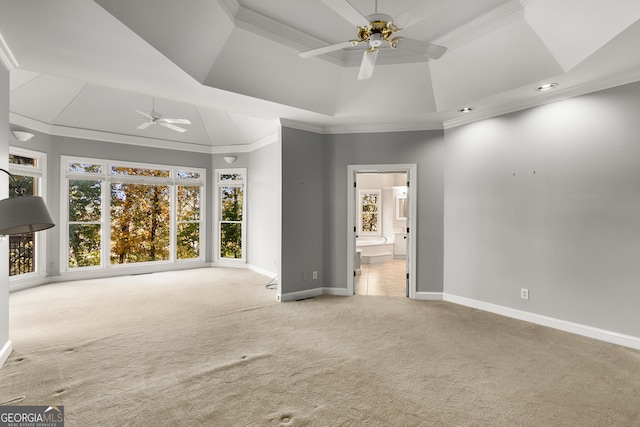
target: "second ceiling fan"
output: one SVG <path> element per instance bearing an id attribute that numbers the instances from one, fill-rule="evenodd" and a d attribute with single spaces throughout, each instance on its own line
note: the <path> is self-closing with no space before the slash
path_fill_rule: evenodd
<path id="1" fill-rule="evenodd" d="M 372 76 L 380 46 L 387 42 L 391 48 L 397 48 L 407 52 L 433 59 L 438 59 L 447 51 L 446 47 L 404 37 L 394 37 L 395 33 L 403 30 L 397 25 L 401 25 L 407 28 L 438 10 L 445 0 L 432 0 L 420 2 L 415 6 L 402 14 L 395 20 L 389 15 L 377 13 L 377 0 L 375 2 L 375 13 L 365 17 L 346 0 L 323 0 L 323 3 L 331 8 L 349 22 L 356 26 L 358 39 L 343 42 L 298 53 L 301 58 L 308 58 L 364 43 L 370 46 L 364 52 L 358 76 L 359 80 L 367 79 Z"/>

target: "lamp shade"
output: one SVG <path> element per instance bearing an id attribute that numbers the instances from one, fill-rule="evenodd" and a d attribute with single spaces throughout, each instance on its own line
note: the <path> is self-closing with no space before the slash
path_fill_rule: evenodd
<path id="1" fill-rule="evenodd" d="M 0 235 L 8 235 L 34 232 L 50 228 L 55 225 L 43 199 L 38 196 L 19 196 L 0 200 Z"/>

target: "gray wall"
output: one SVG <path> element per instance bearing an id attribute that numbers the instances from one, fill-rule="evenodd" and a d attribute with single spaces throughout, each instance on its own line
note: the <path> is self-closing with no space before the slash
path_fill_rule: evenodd
<path id="1" fill-rule="evenodd" d="M 415 256 L 417 271 L 417 291 L 422 292 L 442 292 L 443 270 L 444 148 L 443 131 L 418 131 L 412 132 L 325 135 L 323 179 L 324 183 L 324 250 L 325 286 L 347 288 L 347 207 L 348 165 L 373 164 L 417 164 L 418 187 L 417 204 L 417 252 Z"/>
<path id="2" fill-rule="evenodd" d="M 275 142 L 250 153 L 248 173 L 247 194 L 248 192 L 247 243 L 248 250 L 247 257 L 248 263 L 255 267 L 270 272 L 274 275 L 278 275 L 280 258 L 280 226 L 281 204 L 281 142 Z"/>
<path id="3" fill-rule="evenodd" d="M 638 304 L 640 297 L 640 93 L 640 83 L 627 85 L 448 130 L 446 136 L 444 288 L 447 293 L 639 337 Z M 520 288 L 529 288 L 529 301 L 520 299 Z"/>
<path id="4" fill-rule="evenodd" d="M 280 286 L 282 294 L 328 286 L 323 273 L 323 173 L 324 169 L 323 152 L 323 135 L 282 127 L 282 227 L 281 240 L 282 250 Z M 318 271 L 318 280 L 312 280 L 312 271 Z"/>
<path id="5" fill-rule="evenodd" d="M 4 169 L 8 168 L 8 150 L 9 144 L 8 140 L 9 130 L 9 72 L 0 61 L 0 167 Z M 0 352 L 9 340 L 9 296 L 8 283 L 9 279 L 8 262 L 0 263 Z M 0 177 L 0 199 L 5 199 L 8 195 L 8 176 L 2 172 L 2 177 Z M 8 238 L 7 241 L 0 242 L 0 259 L 4 260 L 8 260 Z"/>

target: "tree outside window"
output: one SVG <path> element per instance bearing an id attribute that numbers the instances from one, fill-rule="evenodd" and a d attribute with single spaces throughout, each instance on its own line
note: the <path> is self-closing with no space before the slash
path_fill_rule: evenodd
<path id="1" fill-rule="evenodd" d="M 244 254 L 243 247 L 244 209 L 245 189 L 244 184 L 245 170 L 221 170 L 218 171 L 219 225 L 219 257 L 222 259 L 244 259 Z"/>
<path id="2" fill-rule="evenodd" d="M 68 268 L 119 266 L 129 264 L 155 262 L 170 262 L 202 258 L 200 247 L 202 224 L 201 200 L 204 183 L 204 170 L 119 162 L 63 158 L 66 163 L 69 195 L 67 224 L 68 228 L 69 261 Z"/>

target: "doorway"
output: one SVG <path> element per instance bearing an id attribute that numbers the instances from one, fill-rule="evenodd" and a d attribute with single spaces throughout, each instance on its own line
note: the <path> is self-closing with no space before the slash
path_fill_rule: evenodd
<path id="1" fill-rule="evenodd" d="M 416 289 L 414 257 L 415 251 L 415 240 L 411 237 L 415 232 L 415 201 L 416 188 L 415 181 L 416 165 L 349 165 L 348 232 L 348 294 L 415 297 Z"/>

